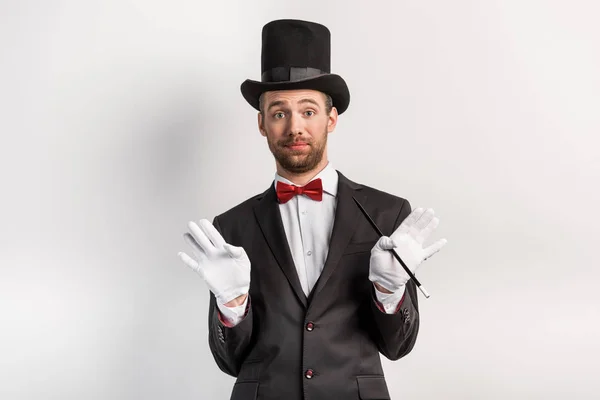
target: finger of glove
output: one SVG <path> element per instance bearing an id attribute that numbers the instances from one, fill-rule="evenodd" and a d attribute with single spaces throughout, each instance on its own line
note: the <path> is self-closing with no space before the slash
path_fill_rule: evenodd
<path id="1" fill-rule="evenodd" d="M 206 219 L 203 219 L 199 221 L 200 230 L 201 229 L 216 248 L 222 248 L 225 243 L 226 243 L 224 239 L 211 222 Z"/>
<path id="2" fill-rule="evenodd" d="M 184 241 L 191 247 L 194 254 L 200 260 L 204 258 L 207 256 L 204 250 L 200 246 L 195 239 L 191 234 L 186 232 L 183 236 L 184 237 Z"/>
<path id="3" fill-rule="evenodd" d="M 243 256 L 244 252 L 243 248 L 239 247 L 233 246 L 227 243 L 226 242 L 223 246 L 223 247 L 227 252 L 229 255 L 235 259 L 241 259 Z"/>
<path id="4" fill-rule="evenodd" d="M 200 268 L 198 263 L 185 253 L 183 252 L 179 252 L 178 254 L 179 258 L 183 261 L 184 264 L 196 272 L 199 272 Z"/>
<path id="5" fill-rule="evenodd" d="M 381 251 L 386 251 L 396 247 L 396 244 L 390 237 L 386 236 L 381 236 L 375 245 L 375 249 Z"/>
<path id="6" fill-rule="evenodd" d="M 425 258 L 424 257 L 425 260 L 431 257 L 431 256 L 439 251 L 446 245 L 447 241 L 446 239 L 440 239 L 432 244 L 424 250 Z"/>
<path id="7" fill-rule="evenodd" d="M 197 243 L 203 251 L 207 256 L 213 253 L 215 249 L 215 247 L 206 235 L 204 231 L 194 222 L 190 221 L 188 224 L 189 229 L 193 237 Z"/>
<path id="8" fill-rule="evenodd" d="M 434 217 L 434 210 L 431 208 L 427 208 L 421 215 L 414 225 L 418 230 L 423 230 L 427 227 Z"/>
<path id="9" fill-rule="evenodd" d="M 423 208 L 419 207 L 414 210 L 410 213 L 408 217 L 406 217 L 396 231 L 399 233 L 406 232 L 408 232 L 410 228 L 411 227 L 416 223 L 424 212 L 425 211 Z"/>
<path id="10" fill-rule="evenodd" d="M 439 224 L 439 218 L 435 217 L 429 222 L 429 223 L 422 231 L 418 233 L 417 238 L 417 240 L 421 245 L 437 227 Z"/>

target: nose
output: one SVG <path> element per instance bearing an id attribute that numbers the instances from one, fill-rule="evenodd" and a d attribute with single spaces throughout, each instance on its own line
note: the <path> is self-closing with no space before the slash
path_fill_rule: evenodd
<path id="1" fill-rule="evenodd" d="M 289 135 L 300 135 L 303 133 L 304 129 L 304 122 L 302 118 L 298 115 L 294 113 L 292 113 L 289 119 Z"/>

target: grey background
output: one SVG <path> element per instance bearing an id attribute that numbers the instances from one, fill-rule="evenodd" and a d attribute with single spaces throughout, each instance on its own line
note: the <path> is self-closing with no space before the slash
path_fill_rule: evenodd
<path id="1" fill-rule="evenodd" d="M 422 328 L 414 351 L 399 362 L 383 362 L 393 399 L 597 399 L 600 338 L 597 249 L 599 238 L 600 27 L 597 23 L 600 7 L 595 1 L 302 1 L 0 1 L 0 399 L 226 399 L 234 380 L 218 371 L 207 346 L 207 290 L 201 279 L 179 261 L 176 252 L 187 249 L 181 237 L 190 219 L 209 218 L 266 189 L 274 176 L 274 161 L 256 127 L 256 113 L 243 99 L 238 88 L 243 79 L 260 77 L 260 31 L 264 23 L 277 18 L 301 18 L 325 23 L 332 31 L 332 70 L 346 78 L 353 98 L 330 140 L 330 160 L 349 178 L 409 199 L 413 206 L 433 207 L 442 221 L 433 239 L 447 237 L 448 245 L 419 269 L 419 276 L 432 298 L 421 298 Z"/>

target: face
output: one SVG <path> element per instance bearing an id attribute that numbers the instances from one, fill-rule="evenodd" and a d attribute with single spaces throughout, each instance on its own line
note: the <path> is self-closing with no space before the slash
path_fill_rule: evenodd
<path id="1" fill-rule="evenodd" d="M 287 90 L 266 92 L 263 99 L 263 110 L 258 116 L 259 129 L 262 135 L 266 137 L 270 151 L 274 156 L 279 167 L 293 174 L 299 174 L 323 168 L 327 163 L 327 135 L 334 130 L 338 114 L 334 106 L 328 115 L 327 113 L 324 94 L 314 90 Z"/>

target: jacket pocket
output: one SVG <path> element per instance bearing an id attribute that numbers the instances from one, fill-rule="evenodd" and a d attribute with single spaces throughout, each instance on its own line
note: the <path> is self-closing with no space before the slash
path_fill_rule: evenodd
<path id="1" fill-rule="evenodd" d="M 390 400 L 390 396 L 384 376 L 372 375 L 364 375 L 362 376 L 357 376 L 357 380 L 358 386 L 359 396 L 361 400 Z"/>
<path id="2" fill-rule="evenodd" d="M 263 365 L 262 360 L 258 359 L 252 360 L 245 360 L 242 365 L 240 370 L 237 376 L 236 383 L 252 382 L 258 382 L 260 379 L 260 373 L 262 369 Z"/>
<path id="3" fill-rule="evenodd" d="M 232 392 L 230 400 L 256 400 L 257 396 L 259 383 L 257 382 L 241 382 L 239 383 L 235 383 Z"/>

